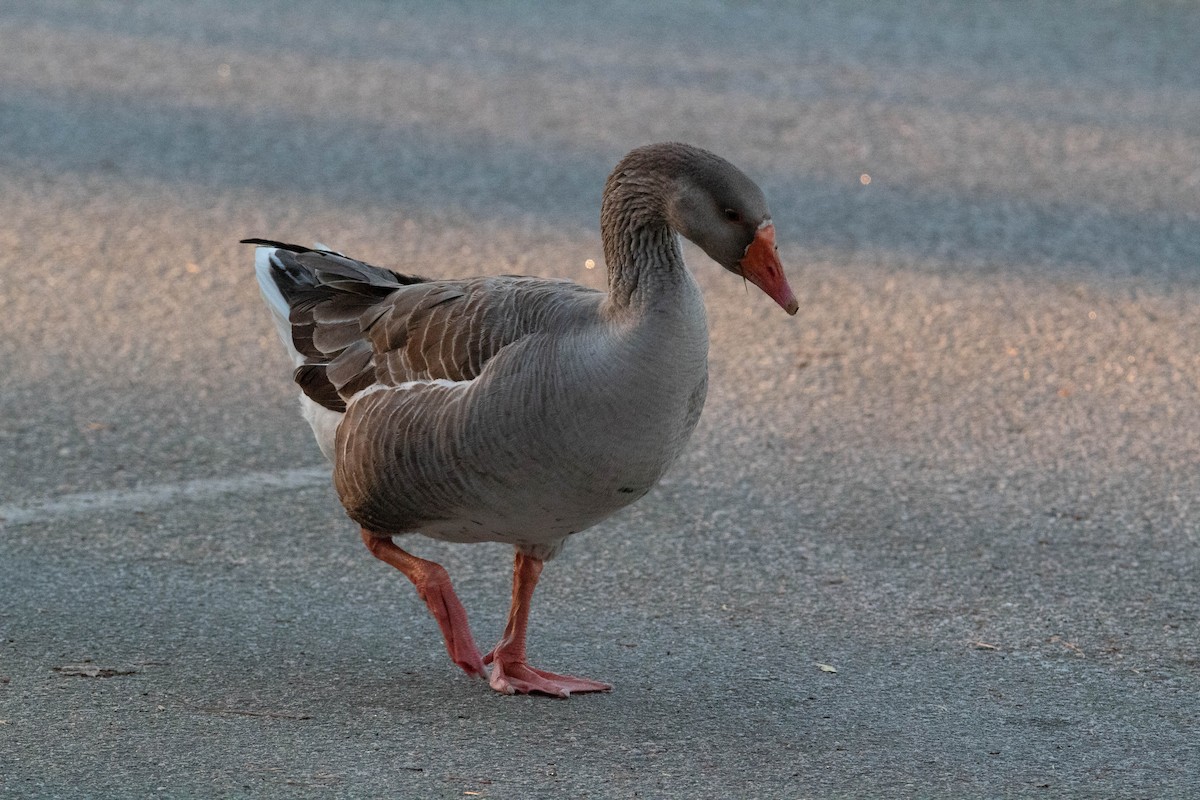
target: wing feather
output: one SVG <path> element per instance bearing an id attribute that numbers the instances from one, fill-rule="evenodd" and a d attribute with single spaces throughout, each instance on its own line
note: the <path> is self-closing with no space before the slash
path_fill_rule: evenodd
<path id="1" fill-rule="evenodd" d="M 343 412 L 350 397 L 373 384 L 396 385 L 409 381 L 440 379 L 460 381 L 476 379 L 499 350 L 545 327 L 572 300 L 591 305 L 598 304 L 603 294 L 567 281 L 510 276 L 457 280 L 433 281 L 368 265 L 334 252 L 255 239 L 245 241 L 274 249 L 269 254 L 271 276 L 287 304 L 293 346 L 305 358 L 293 376 L 307 396 L 327 408 Z"/>

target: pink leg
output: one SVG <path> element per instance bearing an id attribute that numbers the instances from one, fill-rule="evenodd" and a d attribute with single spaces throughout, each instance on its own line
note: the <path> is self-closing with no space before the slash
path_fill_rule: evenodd
<path id="1" fill-rule="evenodd" d="M 489 683 L 493 689 L 507 694 L 535 692 L 565 698 L 572 693 L 607 691 L 612 687 L 601 682 L 556 674 L 532 668 L 526 663 L 526 632 L 531 601 L 544 562 L 518 551 L 515 558 L 511 609 L 503 637 L 493 650 L 484 658 L 484 662 L 493 665 Z"/>
<path id="2" fill-rule="evenodd" d="M 363 541 L 374 556 L 401 571 L 415 586 L 419 596 L 426 604 L 441 629 L 449 655 L 455 663 L 470 675 L 483 677 L 487 675 L 481 656 L 472 638 L 465 610 L 455 593 L 448 574 L 441 565 L 412 555 L 395 545 L 390 537 L 377 535 L 364 528 L 362 532 Z"/>

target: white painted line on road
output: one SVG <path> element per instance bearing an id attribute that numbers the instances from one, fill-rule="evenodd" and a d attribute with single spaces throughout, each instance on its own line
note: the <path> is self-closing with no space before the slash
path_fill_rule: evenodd
<path id="1" fill-rule="evenodd" d="M 221 495 L 304 488 L 331 482 L 331 468 L 327 466 L 301 468 L 276 472 L 255 472 L 228 478 L 200 479 L 176 483 L 153 485 L 133 489 L 75 493 L 36 501 L 25 504 L 0 505 L 0 523 L 21 524 L 64 517 L 94 514 L 112 511 L 139 510 L 185 500 L 190 501 L 209 499 Z"/>

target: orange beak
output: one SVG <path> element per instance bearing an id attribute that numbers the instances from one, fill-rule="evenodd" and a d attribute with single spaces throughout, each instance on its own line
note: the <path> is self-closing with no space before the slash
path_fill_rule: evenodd
<path id="1" fill-rule="evenodd" d="M 758 230 L 739 263 L 743 276 L 760 288 L 791 316 L 798 312 L 798 303 L 784 274 L 775 243 L 775 233 L 773 225 L 768 223 Z"/>

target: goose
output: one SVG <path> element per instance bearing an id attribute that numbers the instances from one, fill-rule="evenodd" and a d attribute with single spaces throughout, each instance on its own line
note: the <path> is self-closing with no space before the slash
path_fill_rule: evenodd
<path id="1" fill-rule="evenodd" d="M 256 278 L 281 338 L 292 357 L 302 412 L 332 470 L 336 493 L 371 554 L 407 576 L 437 622 L 450 657 L 466 674 L 484 678 L 501 693 L 536 693 L 558 697 L 609 690 L 609 684 L 533 668 L 526 659 L 526 632 L 532 597 L 545 562 L 558 554 L 568 536 L 593 526 L 646 494 L 680 455 L 699 418 L 707 390 L 708 329 L 701 291 L 682 259 L 679 236 L 688 238 L 725 269 L 755 284 L 791 316 L 799 309 L 778 257 L 773 222 L 761 189 L 733 164 L 699 147 L 662 142 L 634 149 L 621 159 L 606 181 L 601 204 L 601 226 L 609 289 L 598 291 L 567 280 L 510 275 L 441 281 L 374 267 L 320 246 L 311 248 L 254 237 Z M 466 613 L 443 566 L 402 550 L 395 539 L 414 533 L 449 542 L 504 542 L 515 547 L 511 604 L 502 638 L 483 656 L 471 636 Z"/>

